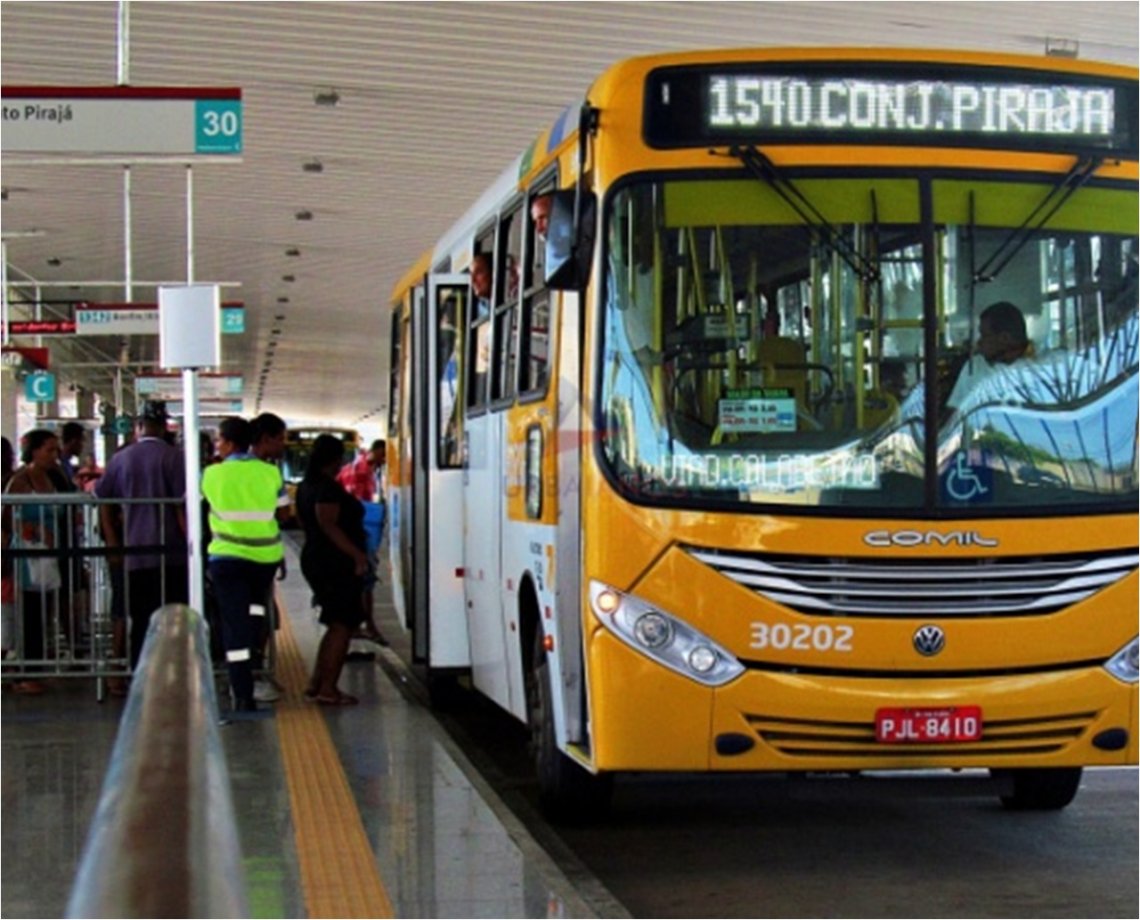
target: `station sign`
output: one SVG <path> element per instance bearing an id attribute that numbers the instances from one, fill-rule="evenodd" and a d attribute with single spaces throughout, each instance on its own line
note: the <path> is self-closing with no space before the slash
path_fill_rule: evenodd
<path id="1" fill-rule="evenodd" d="M 50 353 L 48 348 L 32 348 L 4 345 L 0 358 L 0 363 L 3 367 L 12 369 L 19 373 L 24 374 L 39 370 L 48 370 L 50 362 Z"/>
<path id="2" fill-rule="evenodd" d="M 180 398 L 183 392 L 182 376 L 176 373 L 166 374 L 138 375 L 135 379 L 136 394 L 141 397 L 173 399 Z M 228 397 L 240 396 L 244 390 L 244 377 L 239 374 L 218 374 L 200 373 L 197 377 L 199 394 L 202 399 L 224 399 Z"/>
<path id="3" fill-rule="evenodd" d="M 143 308 L 139 309 L 86 306 L 75 308 L 75 321 L 76 333 L 80 335 L 123 335 L 158 334 L 159 328 L 157 308 Z"/>
<path id="4" fill-rule="evenodd" d="M 76 331 L 76 325 L 74 321 L 68 320 L 31 320 L 27 321 L 14 321 L 0 326 L 0 330 L 6 335 L 15 336 L 44 336 L 73 335 Z"/>
<path id="5" fill-rule="evenodd" d="M 37 371 L 28 375 L 25 379 L 25 399 L 31 402 L 53 402 L 56 398 L 56 379 L 54 374 L 46 371 Z"/>
<path id="6" fill-rule="evenodd" d="M 188 156 L 242 154 L 242 91 L 238 88 L 164 87 L 126 87 L 5 86 L 1 88 L 4 153 Z"/>
<path id="7" fill-rule="evenodd" d="M 77 304 L 75 310 L 75 332 L 80 335 L 158 335 L 160 330 L 160 318 L 157 303 L 145 303 L 96 304 L 88 303 Z M 224 302 L 221 308 L 222 334 L 232 334 L 244 332 L 244 305 L 240 302 Z"/>
<path id="8" fill-rule="evenodd" d="M 244 333 L 245 329 L 245 312 L 243 308 L 223 305 L 221 311 L 221 334 L 237 334 Z"/>
<path id="9" fill-rule="evenodd" d="M 244 401 L 240 399 L 200 399 L 198 406 L 198 416 L 215 416 L 240 415 L 244 409 Z M 172 416 L 179 417 L 184 415 L 184 402 L 180 400 L 171 400 L 166 403 L 167 412 Z"/>

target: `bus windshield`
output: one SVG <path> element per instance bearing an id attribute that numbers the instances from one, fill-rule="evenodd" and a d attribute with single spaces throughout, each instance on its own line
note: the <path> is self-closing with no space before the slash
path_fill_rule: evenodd
<path id="1" fill-rule="evenodd" d="M 1063 504 L 1107 511 L 1133 510 L 1137 501 L 1137 203 L 1135 190 L 1088 185 L 1076 191 L 1038 228 L 1032 219 L 1057 183 L 932 177 L 795 178 L 794 194 L 811 203 L 810 220 L 771 184 L 737 177 L 627 182 L 607 202 L 597 419 L 605 464 L 614 483 L 637 500 L 687 505 L 767 505 L 847 509 L 853 513 L 1029 513 Z"/>
<path id="2" fill-rule="evenodd" d="M 285 449 L 282 459 L 282 474 L 285 482 L 294 485 L 300 482 L 304 477 L 308 468 L 314 442 L 321 435 L 331 435 L 343 441 L 345 447 L 344 462 L 350 462 L 355 458 L 356 452 L 360 445 L 360 436 L 354 429 L 303 429 L 287 431 Z"/>

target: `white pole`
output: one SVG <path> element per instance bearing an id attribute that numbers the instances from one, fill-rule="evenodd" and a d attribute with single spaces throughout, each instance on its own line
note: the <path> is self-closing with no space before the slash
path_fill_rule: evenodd
<path id="1" fill-rule="evenodd" d="M 118 36 L 117 49 L 118 53 L 117 68 L 117 81 L 120 86 L 125 86 L 129 84 L 130 78 L 129 46 L 130 42 L 129 31 L 129 0 L 120 0 L 118 10 Z"/>
<path id="2" fill-rule="evenodd" d="M 191 608 L 205 615 L 203 532 L 201 513 L 202 500 L 201 487 L 201 474 L 198 373 L 196 368 L 183 368 L 183 434 L 186 476 L 186 512 L 188 547 L 189 600 Z M 194 284 L 193 209 L 193 170 L 188 165 L 186 174 L 187 252 L 187 285 Z"/>
<path id="3" fill-rule="evenodd" d="M 186 514 L 189 560 L 189 605 L 195 610 L 204 614 L 203 551 L 203 533 L 201 511 L 201 470 L 199 444 L 199 429 L 197 413 L 198 401 L 198 377 L 196 369 L 186 367 L 182 374 L 184 408 L 183 429 L 186 476 Z"/>

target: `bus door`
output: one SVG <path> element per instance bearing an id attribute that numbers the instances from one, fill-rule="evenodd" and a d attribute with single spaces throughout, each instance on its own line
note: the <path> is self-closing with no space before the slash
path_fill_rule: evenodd
<path id="1" fill-rule="evenodd" d="M 412 410 L 412 367 L 411 334 L 413 313 L 418 316 L 423 310 L 424 287 L 419 286 L 412 289 L 411 298 L 416 305 L 412 311 L 393 309 L 391 340 L 391 372 L 389 395 L 390 420 L 388 448 L 388 477 L 387 490 L 389 554 L 393 604 L 399 621 L 409 630 L 413 629 L 412 613 L 414 609 L 412 544 L 413 524 L 411 512 L 415 507 L 412 497 L 416 454 L 413 449 L 418 432 L 415 414 Z"/>
<path id="2" fill-rule="evenodd" d="M 433 668 L 467 667 L 469 658 L 462 579 L 463 556 L 463 505 L 461 357 L 469 288 L 467 275 L 429 275 L 426 301 L 418 297 L 413 304 L 417 356 L 412 365 L 422 370 L 413 379 L 413 407 L 419 423 L 415 446 L 412 549 L 413 559 L 413 660 Z"/>
<path id="3" fill-rule="evenodd" d="M 466 522 L 464 541 L 464 566 L 468 632 L 470 644 L 472 684 L 482 693 L 509 710 L 509 685 L 504 632 L 501 546 L 504 512 L 503 496 L 504 414 L 501 408 L 493 409 L 492 381 L 494 368 L 492 335 L 493 319 L 489 305 L 484 300 L 468 321 L 468 354 L 470 365 L 465 376 L 469 389 L 465 402 L 468 408 L 464 426 L 466 462 L 465 467 L 464 511 Z"/>

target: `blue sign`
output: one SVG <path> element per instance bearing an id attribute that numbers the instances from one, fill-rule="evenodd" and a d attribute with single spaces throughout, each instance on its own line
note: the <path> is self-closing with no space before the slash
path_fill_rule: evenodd
<path id="1" fill-rule="evenodd" d="M 244 333 L 245 329 L 245 313 L 244 308 L 238 307 L 222 307 L 221 312 L 221 334 L 237 334 Z"/>
<path id="2" fill-rule="evenodd" d="M 242 152 L 242 100 L 224 99 L 200 99 L 196 101 L 195 116 L 195 154 L 236 154 Z"/>
<path id="3" fill-rule="evenodd" d="M 960 451 L 955 456 L 953 463 L 941 478 L 942 499 L 947 503 L 989 503 L 993 501 L 994 478 L 992 469 L 986 464 L 972 465 L 966 452 Z"/>
<path id="4" fill-rule="evenodd" d="M 25 399 L 31 402 L 50 402 L 56 400 L 56 379 L 54 374 L 44 371 L 37 371 L 28 375 L 25 379 Z"/>

